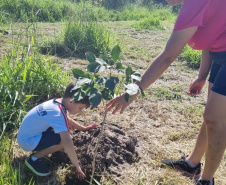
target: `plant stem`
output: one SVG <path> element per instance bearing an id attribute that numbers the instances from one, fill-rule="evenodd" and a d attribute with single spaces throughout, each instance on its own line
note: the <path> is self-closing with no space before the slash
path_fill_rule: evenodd
<path id="1" fill-rule="evenodd" d="M 102 135 L 103 129 L 105 122 L 107 114 L 107 110 L 106 112 L 105 110 L 104 117 L 101 127 L 100 133 L 98 137 L 98 141 L 97 142 L 94 150 L 95 152 L 94 151 L 94 156 L 92 164 L 92 173 L 90 183 L 90 185 L 92 185 L 93 177 L 94 177 L 95 167 L 95 162 L 98 148 L 100 140 Z"/>

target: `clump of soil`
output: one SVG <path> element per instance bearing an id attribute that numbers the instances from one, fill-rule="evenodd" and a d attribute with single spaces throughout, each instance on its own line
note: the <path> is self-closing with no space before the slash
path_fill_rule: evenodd
<path id="1" fill-rule="evenodd" d="M 96 144 L 100 135 L 101 139 L 100 140 L 96 158 L 95 173 L 96 174 L 95 179 L 100 180 L 100 175 L 107 171 L 108 172 L 115 175 L 120 176 L 121 171 L 126 168 L 134 162 L 138 161 L 140 157 L 140 148 L 137 139 L 127 134 L 120 128 L 118 126 L 105 124 L 103 127 L 103 131 L 101 135 L 100 134 L 101 128 L 92 129 L 86 132 L 75 131 L 71 134 L 73 138 L 74 145 L 77 147 L 76 152 L 82 169 L 85 173 L 87 177 L 85 180 L 81 181 L 74 176 L 76 175 L 70 174 L 67 175 L 65 180 L 66 184 L 71 184 L 69 185 L 78 184 L 87 184 L 90 179 L 91 174 L 92 170 L 92 163 L 94 156 L 94 152 Z M 69 160 L 67 156 L 64 152 L 58 152 L 52 155 L 53 160 L 57 160 L 57 162 L 70 164 Z"/>

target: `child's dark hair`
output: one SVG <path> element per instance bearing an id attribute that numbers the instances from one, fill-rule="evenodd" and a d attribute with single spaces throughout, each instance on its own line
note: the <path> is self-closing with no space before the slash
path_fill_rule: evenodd
<path id="1" fill-rule="evenodd" d="M 66 88 L 65 92 L 64 93 L 63 98 L 72 98 L 73 96 L 77 91 L 77 88 L 76 90 L 72 90 L 76 84 L 75 82 L 71 82 Z M 89 106 L 90 106 L 89 97 L 90 96 L 86 96 L 81 100 L 77 101 L 73 100 L 77 103 L 80 103 L 85 104 Z"/>

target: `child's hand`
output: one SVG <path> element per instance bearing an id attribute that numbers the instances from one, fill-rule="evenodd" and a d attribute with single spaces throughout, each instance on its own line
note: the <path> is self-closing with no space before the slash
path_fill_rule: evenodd
<path id="1" fill-rule="evenodd" d="M 100 125 L 98 124 L 92 124 L 86 127 L 86 131 L 92 129 L 96 128 Z"/>
<path id="2" fill-rule="evenodd" d="M 76 174 L 79 179 L 84 179 L 86 176 L 82 170 L 81 170 L 80 166 L 78 167 L 74 167 L 75 171 L 76 169 Z"/>

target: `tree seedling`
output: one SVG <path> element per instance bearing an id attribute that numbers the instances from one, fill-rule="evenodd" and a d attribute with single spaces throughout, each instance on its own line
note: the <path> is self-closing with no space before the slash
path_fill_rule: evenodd
<path id="1" fill-rule="evenodd" d="M 141 75 L 130 67 L 125 68 L 120 60 L 119 61 L 121 50 L 117 44 L 106 57 L 103 55 L 98 58 L 91 52 L 86 52 L 85 54 L 87 59 L 89 63 L 86 67 L 86 71 L 79 69 L 73 69 L 72 71 L 74 76 L 77 80 L 75 87 L 71 90 L 77 90 L 77 92 L 73 95 L 72 100 L 78 101 L 82 99 L 86 96 L 89 96 L 89 101 L 92 108 L 96 107 L 101 103 L 112 99 L 118 95 L 122 92 L 126 91 L 125 97 L 125 101 L 128 102 L 131 96 L 137 94 L 139 91 L 144 97 L 144 91 L 134 82 L 141 81 Z M 97 143 L 95 147 L 95 152 L 93 162 L 93 169 L 90 184 L 92 184 L 95 168 L 95 159 L 101 134 L 103 130 L 103 126 L 105 123 L 107 113 L 105 110 L 104 118 L 101 129 L 99 137 Z M 114 75 L 115 72 L 118 75 Z"/>

